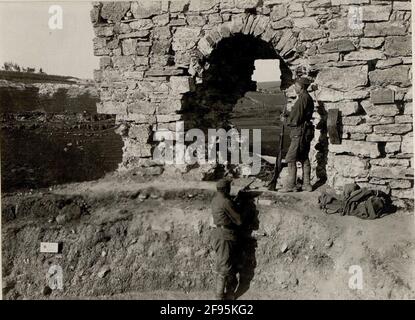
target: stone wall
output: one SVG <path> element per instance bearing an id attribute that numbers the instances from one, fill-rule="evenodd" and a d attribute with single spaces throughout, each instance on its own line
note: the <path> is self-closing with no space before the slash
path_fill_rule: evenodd
<path id="1" fill-rule="evenodd" d="M 314 97 L 318 106 L 315 116 L 317 130 L 312 156 L 314 171 L 317 178 L 327 177 L 330 185 L 338 188 L 348 181 L 357 181 L 362 185 L 390 192 L 396 203 L 402 206 L 413 200 L 413 158 L 411 34 L 411 1 L 341 0 L 198 0 L 154 1 L 143 0 L 134 2 L 114 2 L 95 3 L 91 11 L 91 19 L 95 29 L 94 54 L 100 57 L 100 70 L 95 71 L 95 79 L 100 83 L 101 101 L 97 108 L 100 113 L 116 114 L 124 142 L 123 167 L 149 166 L 151 172 L 161 173 L 162 169 L 154 170 L 151 156 L 154 145 L 152 132 L 162 129 L 173 129 L 177 120 L 183 119 L 185 97 L 206 80 L 211 58 L 223 41 L 242 35 L 257 39 L 270 45 L 283 63 L 282 78 L 291 105 L 295 98 L 290 79 L 304 73 L 313 76 L 318 87 Z M 341 144 L 329 144 L 326 131 L 327 109 L 335 108 L 341 110 L 343 135 Z M 205 115 L 196 108 L 191 111 L 203 118 Z"/>

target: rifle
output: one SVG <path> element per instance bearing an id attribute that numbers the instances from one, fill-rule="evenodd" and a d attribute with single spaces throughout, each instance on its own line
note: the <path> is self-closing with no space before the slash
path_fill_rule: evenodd
<path id="1" fill-rule="evenodd" d="M 287 102 L 284 106 L 283 113 L 282 113 L 284 116 L 282 122 L 282 126 L 280 134 L 279 145 L 279 149 L 276 158 L 273 175 L 271 180 L 268 185 L 268 190 L 276 191 L 275 190 L 277 181 L 282 170 L 282 153 L 284 140 L 285 124 L 285 117 L 287 105 Z M 285 91 L 284 94 L 285 96 Z"/>
<path id="2" fill-rule="evenodd" d="M 235 196 L 233 200 L 236 203 L 237 202 L 240 195 L 240 194 L 249 189 L 250 185 L 254 183 L 256 180 L 256 178 L 255 178 L 251 181 L 238 191 L 237 195 Z"/>

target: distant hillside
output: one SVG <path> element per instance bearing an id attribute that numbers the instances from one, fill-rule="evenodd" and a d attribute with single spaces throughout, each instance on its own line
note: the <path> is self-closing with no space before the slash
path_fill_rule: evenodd
<path id="1" fill-rule="evenodd" d="M 265 92 L 270 93 L 277 93 L 282 91 L 280 89 L 281 81 L 270 81 L 268 82 L 257 82 L 257 91 Z"/>
<path id="2" fill-rule="evenodd" d="M 88 80 L 84 80 L 69 76 L 51 75 L 43 73 L 22 72 L 14 71 L 8 71 L 0 70 L 0 79 L 11 81 L 26 83 L 62 83 L 67 84 L 88 82 Z"/>

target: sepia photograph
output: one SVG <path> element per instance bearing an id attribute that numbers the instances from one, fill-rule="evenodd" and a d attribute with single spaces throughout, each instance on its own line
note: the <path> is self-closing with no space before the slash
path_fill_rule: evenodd
<path id="1" fill-rule="evenodd" d="M 3 300 L 207 300 L 204 309 L 165 303 L 158 311 L 160 315 L 255 315 L 254 300 L 415 300 L 415 262 L 412 31 L 412 2 L 407 0 L 197 0 L 78 1 L 0 1 L 1 282 Z M 228 309 L 216 301 L 240 303 Z"/>

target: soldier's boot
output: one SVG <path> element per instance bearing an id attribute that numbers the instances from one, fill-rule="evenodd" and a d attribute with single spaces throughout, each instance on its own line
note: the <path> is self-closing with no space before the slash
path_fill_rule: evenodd
<path id="1" fill-rule="evenodd" d="M 218 300 L 225 300 L 225 295 L 226 281 L 226 277 L 222 275 L 217 275 L 216 281 L 215 292 L 215 298 Z"/>
<path id="2" fill-rule="evenodd" d="M 226 277 L 226 300 L 235 300 L 235 293 L 238 283 L 238 281 L 235 274 L 233 274 Z"/>
<path id="3" fill-rule="evenodd" d="M 298 190 L 296 185 L 297 175 L 297 171 L 296 162 L 289 162 L 288 165 L 287 170 L 288 168 L 288 176 L 286 182 L 283 186 L 283 188 L 279 189 L 279 192 L 297 192 Z"/>
<path id="4" fill-rule="evenodd" d="M 311 172 L 311 167 L 309 159 L 308 159 L 304 161 L 302 165 L 303 167 L 303 185 L 302 190 L 305 191 L 309 192 L 313 191 L 311 184 L 311 178 L 310 180 Z"/>

